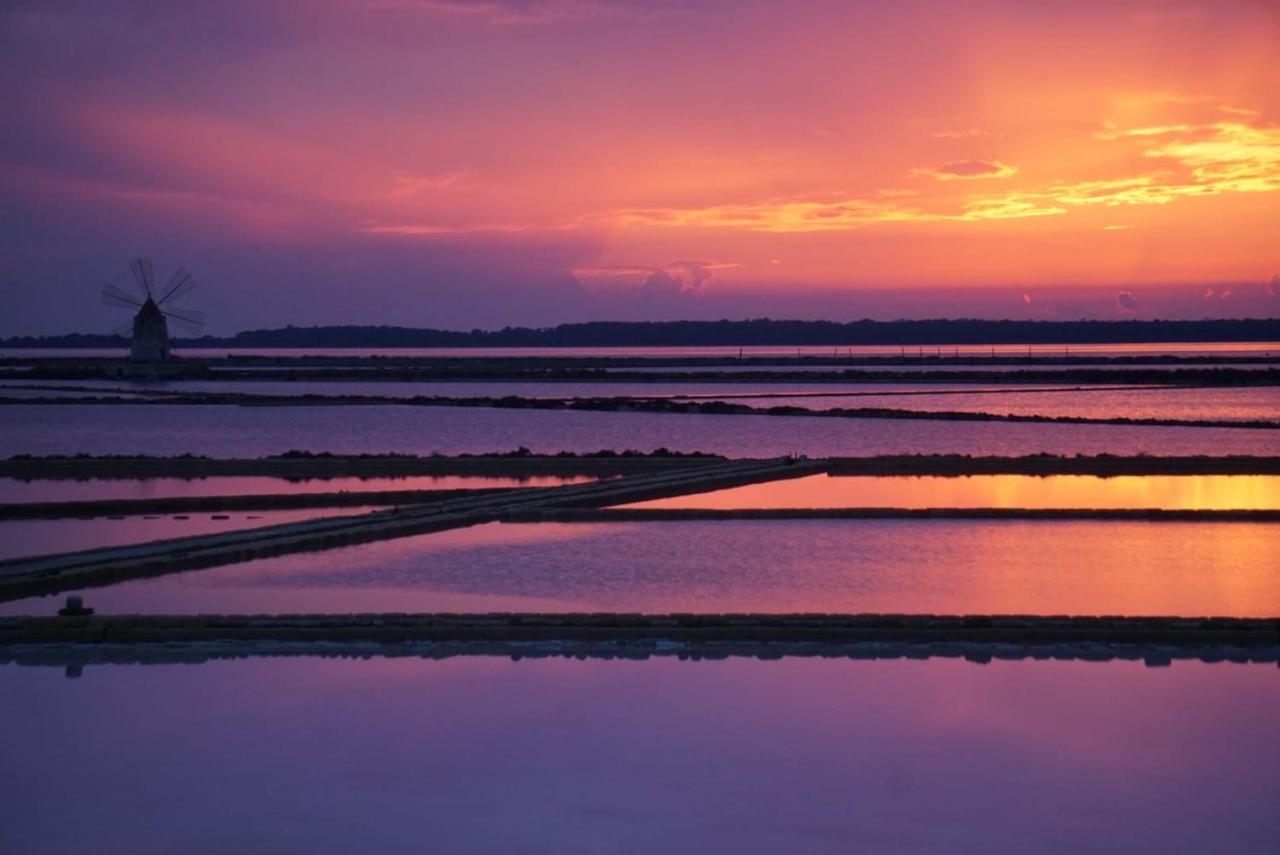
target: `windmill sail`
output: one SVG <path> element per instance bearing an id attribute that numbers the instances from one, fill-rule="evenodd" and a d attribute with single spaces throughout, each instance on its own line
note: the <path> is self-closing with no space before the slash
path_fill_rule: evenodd
<path id="1" fill-rule="evenodd" d="M 162 307 L 167 301 L 178 299 L 193 290 L 198 284 L 191 274 L 180 266 L 175 272 L 156 301 Z"/>
<path id="2" fill-rule="evenodd" d="M 139 309 L 143 302 L 133 295 L 110 283 L 105 283 L 102 290 L 102 302 L 107 305 L 120 308 Z"/>
<path id="3" fill-rule="evenodd" d="M 206 315 L 203 311 L 191 310 L 162 309 L 162 313 L 165 317 L 174 322 L 177 326 L 190 334 L 199 334 L 205 325 Z"/>
<path id="4" fill-rule="evenodd" d="M 134 259 L 130 264 L 130 269 L 144 299 L 151 299 L 154 295 L 154 278 L 151 259 L 139 257 Z"/>

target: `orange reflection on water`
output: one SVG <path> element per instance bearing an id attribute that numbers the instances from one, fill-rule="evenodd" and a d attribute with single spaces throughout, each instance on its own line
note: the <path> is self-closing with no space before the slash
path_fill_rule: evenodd
<path id="1" fill-rule="evenodd" d="M 1032 476 L 1028 475 L 920 476 L 835 476 L 820 474 L 788 480 L 766 482 L 698 494 L 679 496 L 621 506 L 650 509 L 762 509 L 882 507 L 909 508 L 1176 509 L 1181 510 L 1280 509 L 1280 476 L 1264 475 L 1122 476 L 1108 477 L 1077 475 Z"/>

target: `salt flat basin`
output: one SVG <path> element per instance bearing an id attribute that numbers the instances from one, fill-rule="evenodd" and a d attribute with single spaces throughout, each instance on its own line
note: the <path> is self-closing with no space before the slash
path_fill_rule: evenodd
<path id="1" fill-rule="evenodd" d="M 494 524 L 304 554 L 288 555 L 87 589 L 80 593 L 100 613 L 295 613 L 547 611 L 582 612 L 876 612 L 1280 616 L 1280 527 L 1271 524 L 1100 521 L 828 520 L 736 521 L 596 524 Z M 62 603 L 61 594 L 0 604 L 0 614 L 50 614 Z"/>
<path id="2" fill-rule="evenodd" d="M 76 480 L 62 479 L 36 480 L 0 478 L 0 502 L 40 502 L 214 496 L 425 490 L 485 489 L 525 487 L 547 487 L 596 480 L 589 476 L 539 476 L 517 477 L 463 476 L 415 476 L 401 477 L 344 477 L 293 479 L 264 476 L 217 476 L 197 478 L 153 478 Z"/>
<path id="3" fill-rule="evenodd" d="M 964 372 L 979 370 L 1054 372 L 1079 371 L 1082 367 L 1092 371 L 1122 370 L 1167 371 L 1193 369 L 1269 370 L 1275 367 L 1271 362 L 1202 362 L 1185 364 L 1171 363 L 1109 363 L 1082 365 L 1076 364 L 1018 364 L 1000 363 L 988 365 L 970 360 L 956 362 L 894 363 L 827 364 L 817 365 L 803 363 L 791 365 L 783 363 L 773 364 L 717 365 L 710 369 L 706 366 L 696 365 L 663 366 L 659 368 L 640 366 L 618 366 L 604 369 L 607 374 L 625 376 L 659 371 L 663 373 L 686 373 L 713 370 L 720 373 L 755 373 L 802 372 L 811 373 L 850 370 L 875 373 Z"/>
<path id="4" fill-rule="evenodd" d="M 700 451 L 735 457 L 765 457 L 800 453 L 812 457 L 894 454 L 963 453 L 990 455 L 1050 454 L 1275 455 L 1280 439 L 1275 430 L 1081 424 L 1011 423 L 884 419 L 855 419 L 536 410 L 461 407 L 360 406 L 263 407 L 147 405 L 143 406 L 33 405 L 9 404 L 0 423 L 0 457 L 22 454 L 200 454 L 216 457 L 256 457 L 300 450 L 337 453 L 485 454 L 525 446 L 536 453 L 591 452 L 608 449 Z"/>
<path id="5" fill-rule="evenodd" d="M 839 408 L 886 408 L 928 412 L 944 411 L 1077 418 L 1175 419 L 1225 421 L 1274 421 L 1280 419 L 1280 386 L 1194 388 L 1139 388 L 1117 389 L 1102 387 L 1049 389 L 1038 385 L 1023 390 L 1007 387 L 997 390 L 949 390 L 944 385 L 920 394 L 825 396 L 809 395 L 723 398 L 733 403 L 763 408 L 785 406 L 816 410 Z"/>
<path id="6" fill-rule="evenodd" d="M 118 380 L 32 381 L 0 381 L 0 397 L 40 397 L 42 388 L 51 396 L 124 395 L 143 393 L 233 393 L 292 396 L 313 395 L 332 396 L 363 395 L 392 398 L 421 396 L 561 398 L 584 397 L 669 397 L 682 395 L 757 394 L 869 391 L 895 392 L 951 390 L 957 393 L 1003 387 L 991 384 L 879 383 L 711 382 L 703 381 L 629 380 L 625 375 L 621 378 L 586 381 L 531 381 L 509 380 L 477 381 L 426 380 L 410 381 L 365 380 L 188 380 L 136 381 Z"/>
<path id="7" fill-rule="evenodd" d="M 632 661 L 472 658 L 374 659 L 275 658 L 174 665 L 89 666 L 79 680 L 64 679 L 62 668 L 0 666 L 0 721 L 11 734 L 58 732 L 57 739 L 13 738 L 6 749 L 0 848 L 8 852 L 297 852 L 416 851 L 428 837 L 434 850 L 460 852 L 847 853 L 855 840 L 860 851 L 929 853 L 1160 852 L 1268 853 L 1280 846 L 1273 794 L 1280 789 L 1280 683 L 1275 666 L 1176 661 L 1170 668 L 1146 668 L 1135 662 L 792 659 L 683 662 L 672 658 Z"/>
<path id="8" fill-rule="evenodd" d="M 259 527 L 322 517 L 364 513 L 375 509 L 367 507 L 341 507 L 328 509 L 308 509 L 283 511 L 221 512 L 203 512 L 175 515 L 130 516 L 122 518 L 6 520 L 0 522 L 0 559 L 50 554 Z"/>
<path id="9" fill-rule="evenodd" d="M 206 392 L 290 396 L 313 395 L 365 395 L 387 397 L 439 396 L 497 398 L 509 395 L 530 398 L 612 397 L 662 398 L 685 397 L 705 401 L 723 400 L 759 408 L 786 406 L 820 411 L 836 408 L 885 408 L 927 412 L 950 411 L 1059 417 L 1211 420 L 1220 421 L 1273 420 L 1280 418 L 1280 386 L 1193 388 L 1171 387 L 1144 388 L 1039 384 L 1021 387 L 1007 384 L 878 383 L 685 383 L 665 381 L 636 383 L 608 381 L 579 382 L 325 381 L 177 381 L 128 384 L 113 380 L 69 382 L 63 385 L 96 391 L 45 391 L 24 389 L 20 381 L 0 390 L 0 397 L 71 397 L 87 395 L 125 395 L 140 389 L 192 394 Z"/>
<path id="10" fill-rule="evenodd" d="M 1081 475 L 862 476 L 823 475 L 746 485 L 727 489 L 623 505 L 618 507 L 648 509 L 846 508 L 874 507 L 915 508 L 969 508 L 1104 509 L 1145 508 L 1191 510 L 1251 510 L 1280 508 L 1280 475 L 1085 476 Z"/>
<path id="11" fill-rule="evenodd" d="M 989 354 L 1014 357 L 1032 355 L 1056 357 L 1065 353 L 1096 356 L 1206 356 L 1267 357 L 1280 353 L 1280 342 L 1229 341 L 1165 342 L 941 345 L 924 343 L 915 347 L 886 344 L 862 345 L 744 345 L 604 346 L 373 348 L 304 347 L 222 348 L 174 348 L 175 356 L 210 359 L 253 356 L 289 358 L 316 356 L 349 358 L 394 357 L 514 358 L 519 357 L 646 357 L 650 358 L 768 356 L 787 358 L 804 355 L 820 357 L 835 356 L 923 356 L 956 354 L 981 357 Z M 0 349 L 0 357 L 20 359 L 47 357 L 123 357 L 124 351 L 119 348 L 8 348 Z"/>

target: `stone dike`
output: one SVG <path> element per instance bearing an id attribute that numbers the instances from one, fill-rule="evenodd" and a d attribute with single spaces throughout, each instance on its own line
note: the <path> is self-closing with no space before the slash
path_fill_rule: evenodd
<path id="1" fill-rule="evenodd" d="M 10 658 L 22 645 L 140 645 L 224 642 L 314 642 L 396 644 L 414 642 L 496 644 L 592 642 L 609 643 L 752 645 L 839 645 L 870 643 L 1017 645 L 1021 646 L 1091 644 L 1204 648 L 1229 647 L 1274 657 L 1280 649 L 1280 618 L 880 614 L 737 614 L 515 613 L 457 614 L 417 614 L 287 615 L 125 615 L 0 618 L 0 646 Z"/>

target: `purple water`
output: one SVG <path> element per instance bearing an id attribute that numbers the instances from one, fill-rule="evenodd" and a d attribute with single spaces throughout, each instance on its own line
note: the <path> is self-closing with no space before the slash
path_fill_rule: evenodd
<path id="1" fill-rule="evenodd" d="M 94 479 L 90 480 L 26 480 L 0 477 L 0 503 L 87 501 L 111 499 L 150 499 L 166 497 L 179 497 L 424 490 L 482 489 L 555 486 L 592 480 L 584 476 L 484 477 L 484 476 L 450 476 L 363 477 L 349 477 L 291 479 L 256 476 L 189 478 Z"/>
<path id="2" fill-rule="evenodd" d="M 258 457 L 294 449 L 343 453 L 484 453 L 526 446 L 536 452 L 669 449 L 763 458 L 793 453 L 813 456 L 918 453 L 968 453 L 981 455 L 1139 453 L 1174 455 L 1275 454 L 1280 448 L 1280 433 L 1265 430 L 973 422 L 554 411 L 435 407 L 304 407 L 13 405 L 0 410 L 0 458 L 16 454 L 200 454 L 218 457 Z"/>
<path id="3" fill-rule="evenodd" d="M 963 392 L 881 396 L 870 395 L 819 397 L 814 396 L 745 398 L 737 397 L 726 400 L 755 407 L 792 406 L 815 409 L 879 407 L 920 411 L 946 411 L 1098 418 L 1172 419 L 1241 421 L 1250 420 L 1280 420 L 1280 386 L 1236 388 L 1091 389 L 1076 391 Z"/>
<path id="4" fill-rule="evenodd" d="M 150 541 L 260 527 L 314 518 L 368 512 L 371 508 L 348 507 L 273 511 L 238 511 L 136 516 L 121 518 L 8 520 L 0 521 L 0 560 L 146 542 Z"/>
<path id="5" fill-rule="evenodd" d="M 40 397 L 41 391 L 30 387 L 62 386 L 69 390 L 47 391 L 50 397 L 130 394 L 140 392 L 185 392 L 242 393 L 260 395 L 367 395 L 385 397 L 439 396 L 462 397 L 495 397 L 514 396 L 534 398 L 599 397 L 629 396 L 644 397 L 668 397 L 678 395 L 699 395 L 810 392 L 946 390 L 999 389 L 991 384 L 970 384 L 886 383 L 882 384 L 792 383 L 627 382 L 609 379 L 589 382 L 453 381 L 317 381 L 245 380 L 238 379 L 218 381 L 129 381 L 111 380 L 62 381 L 8 381 L 0 384 L 0 396 Z M 69 387 L 95 390 L 89 392 Z"/>
<path id="6" fill-rule="evenodd" d="M 1260 855 L 1280 850 L 1274 794 L 1280 789 L 1280 679 L 1274 666 L 1182 662 L 1157 670 L 1134 663 L 927 660 L 631 661 L 511 660 L 494 658 L 331 660 L 296 658 L 217 662 L 200 665 L 89 666 L 79 680 L 66 680 L 60 668 L 0 666 L 0 722 L 9 734 L 0 784 L 0 849 L 7 852 L 73 853 L 372 852 L 758 852 L 1065 853 L 1212 852 L 1216 855 Z"/>
<path id="7" fill-rule="evenodd" d="M 961 355 L 983 356 L 992 354 L 1011 356 L 1034 355 L 1149 356 L 1164 355 L 1187 356 L 1251 356 L 1280 354 L 1280 342 L 1193 342 L 1189 343 L 1149 343 L 1010 345 L 931 345 L 903 347 L 894 345 L 820 346 L 744 346 L 595 347 L 417 348 L 225 348 L 191 349 L 175 347 L 174 354 L 194 357 L 251 356 L 412 357 L 416 356 L 481 358 L 486 357 L 733 357 L 741 353 L 746 356 L 842 356 Z M 0 350 L 0 358 L 77 357 L 123 357 L 125 349 L 99 348 L 8 348 Z"/>

